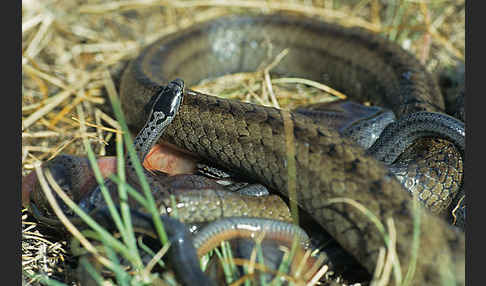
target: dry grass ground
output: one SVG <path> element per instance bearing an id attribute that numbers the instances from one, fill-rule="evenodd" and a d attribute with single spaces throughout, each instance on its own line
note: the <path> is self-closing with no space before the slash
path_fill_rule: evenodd
<path id="1" fill-rule="evenodd" d="M 99 1 L 23 0 L 22 5 L 22 171 L 24 175 L 32 171 L 35 162 L 48 160 L 61 153 L 84 155 L 76 110 L 80 104 L 86 112 L 86 120 L 98 126 L 89 128 L 88 133 L 92 146 L 98 155 L 110 154 L 110 147 L 106 145 L 114 135 L 110 128 L 115 128 L 116 124 L 110 116 L 109 105 L 103 95 L 105 86 L 104 75 L 107 70 L 116 75 L 123 67 L 123 62 L 136 56 L 141 48 L 162 36 L 197 22 L 231 12 L 247 10 L 266 12 L 283 10 L 312 15 L 333 22 L 349 26 L 360 26 L 382 34 L 414 53 L 429 70 L 435 73 L 464 61 L 465 45 L 465 1 L 425 0 L 398 0 L 394 1 L 366 0 L 343 1 L 323 0 L 281 1 L 277 0 L 259 1 L 168 1 L 159 0 L 137 1 Z M 26 210 L 22 210 L 22 267 L 27 274 L 42 273 L 74 286 L 71 271 L 68 266 L 72 259 L 66 241 L 37 225 Z M 205 85 L 215 92 L 252 100 L 258 103 L 276 104 L 262 100 L 261 94 L 241 93 L 239 88 L 246 89 L 250 83 L 254 85 L 264 85 L 264 74 L 242 75 L 213 82 Z M 274 87 L 279 106 L 285 107 L 308 102 L 300 96 L 293 97 L 287 85 Z M 328 97 L 321 87 L 309 89 L 297 84 L 289 88 L 302 94 L 321 93 L 320 101 Z M 24 275 L 24 285 L 35 285 L 39 282 Z M 220 90 L 223 81 L 224 90 Z"/>

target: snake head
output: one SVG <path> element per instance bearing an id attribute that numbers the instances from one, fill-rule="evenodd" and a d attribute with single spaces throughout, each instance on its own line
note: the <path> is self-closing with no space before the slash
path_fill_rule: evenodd
<path id="1" fill-rule="evenodd" d="M 174 117 L 178 110 L 182 102 L 183 98 L 184 84 L 183 80 L 179 79 L 175 79 L 168 84 L 155 98 L 152 107 L 152 115 L 158 113 L 162 113 L 169 117 Z"/>
<path id="2" fill-rule="evenodd" d="M 149 105 L 151 106 L 149 117 L 144 126 L 134 140 L 135 147 L 142 162 L 153 146 L 154 146 L 166 129 L 167 127 L 173 120 L 178 111 L 183 99 L 184 83 L 180 78 L 172 81 L 166 86 L 156 95 L 150 99 L 149 103 L 145 106 L 145 110 L 147 110 Z"/>
<path id="3" fill-rule="evenodd" d="M 73 201 L 77 202 L 90 193 L 96 188 L 97 184 L 93 171 L 87 158 L 62 154 L 42 164 L 42 170 L 48 170 L 58 185 Z M 44 216 L 50 215 L 54 216 L 51 210 L 50 205 L 45 196 L 38 178 L 36 172 L 32 172 L 22 178 L 22 203 L 24 207 L 30 208 L 34 207 Z M 112 157 L 99 158 L 97 162 L 103 176 L 105 177 L 116 171 L 116 160 Z M 65 213 L 70 213 L 70 209 L 58 198 L 59 203 Z"/>

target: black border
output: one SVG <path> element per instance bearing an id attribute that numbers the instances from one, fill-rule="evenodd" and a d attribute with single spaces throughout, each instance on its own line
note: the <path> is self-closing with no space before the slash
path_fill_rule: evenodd
<path id="1" fill-rule="evenodd" d="M 8 161 L 4 162 L 3 174 L 4 184 L 3 193 L 7 193 L 7 197 L 2 200 L 2 226 L 5 239 L 2 245 L 5 251 L 2 258 L 6 263 L 5 275 L 1 275 L 6 279 L 5 285 L 22 285 L 22 276 L 21 243 L 22 239 L 21 228 L 21 181 L 22 177 L 21 148 L 21 124 L 22 120 L 21 109 L 21 98 L 22 94 L 21 89 L 22 33 L 21 29 L 22 23 L 22 5 L 21 1 L 8 1 L 3 3 L 3 19 L 2 23 L 4 28 L 2 32 L 4 39 L 2 47 L 10 47 L 2 52 L 4 59 L 9 63 L 3 75 L 2 89 L 4 101 L 2 105 L 3 109 L 1 121 L 3 127 L 7 127 L 2 136 L 8 142 L 6 147 L 2 147 L 3 154 L 7 155 Z M 10 165 L 6 164 L 10 161 Z"/>
<path id="2" fill-rule="evenodd" d="M 465 57 L 466 77 L 465 75 L 466 95 L 465 101 L 466 119 L 466 148 L 464 170 L 464 180 L 465 184 L 467 209 L 466 226 L 465 230 L 466 232 L 466 285 L 472 285 L 474 268 L 475 266 L 477 274 L 485 271 L 480 269 L 482 262 L 473 263 L 473 257 L 472 252 L 473 248 L 472 241 L 472 237 L 475 237 L 476 241 L 484 241 L 484 234 L 479 237 L 481 231 L 474 231 L 473 226 L 474 217 L 479 222 L 482 215 L 479 210 L 485 208 L 474 208 L 473 200 L 480 201 L 477 206 L 486 200 L 479 198 L 484 195 L 481 189 L 482 186 L 474 182 L 474 178 L 478 178 L 481 171 L 481 166 L 474 168 L 473 152 L 475 143 L 483 140 L 475 137 L 473 140 L 474 129 L 479 130 L 481 127 L 475 129 L 474 124 L 481 124 L 481 119 L 476 116 L 481 113 L 480 107 L 485 106 L 480 103 L 484 97 L 479 86 L 474 87 L 473 80 L 473 72 L 474 66 L 471 60 L 472 50 L 471 40 L 472 30 L 472 4 L 473 0 L 466 0 L 466 7 L 465 26 L 466 30 Z M 484 51 L 483 44 L 480 48 L 476 40 L 476 50 L 480 51 L 474 55 L 482 55 L 481 51 Z M 475 256 L 476 260 L 480 260 L 480 255 L 477 251 Z M 473 111 L 473 102 L 477 112 Z M 477 75 L 481 75 L 481 71 L 479 70 Z M 474 176 L 474 171 L 479 175 Z M 479 5 L 475 5 L 477 10 Z M 481 162 L 478 158 L 476 162 Z M 480 60 L 479 63 L 485 62 Z M 476 2 L 476 4 L 484 2 Z M 476 28 L 480 23 L 477 23 Z"/>

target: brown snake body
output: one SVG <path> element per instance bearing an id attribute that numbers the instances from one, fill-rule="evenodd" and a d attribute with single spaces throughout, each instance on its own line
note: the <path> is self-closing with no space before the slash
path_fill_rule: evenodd
<path id="1" fill-rule="evenodd" d="M 219 98 L 188 90 L 177 116 L 162 137 L 166 141 L 235 172 L 260 182 L 288 197 L 288 166 L 285 127 L 291 126 L 295 151 L 297 203 L 319 222 L 336 240 L 372 273 L 376 264 L 379 250 L 384 244 L 383 236 L 373 223 L 360 211 L 347 203 L 328 203 L 334 198 L 347 198 L 361 203 L 382 222 L 393 217 L 397 238 L 396 248 L 403 274 L 409 270 L 413 238 L 414 220 L 413 204 L 409 194 L 382 163 L 367 154 L 350 140 L 342 137 L 333 129 L 314 124 L 309 117 L 272 108 Z M 444 103 L 434 79 L 411 55 L 381 38 L 359 29 L 349 29 L 301 17 L 275 15 L 271 16 L 234 16 L 207 22 L 166 37 L 151 45 L 131 64 L 124 74 L 121 89 L 122 104 L 129 123 L 136 131 L 146 122 L 140 110 L 156 92 L 172 78 L 182 77 L 189 86 L 203 79 L 236 72 L 252 71 L 268 56 L 267 43 L 272 46 L 272 55 L 288 47 L 291 51 L 274 70 L 276 74 L 307 78 L 327 83 L 355 100 L 372 102 L 392 109 L 399 119 L 417 111 L 442 112 Z M 420 212 L 420 231 L 418 257 L 413 283 L 417 285 L 439 285 L 443 279 L 452 279 L 459 285 L 464 285 L 465 249 L 464 234 L 422 208 Z"/>

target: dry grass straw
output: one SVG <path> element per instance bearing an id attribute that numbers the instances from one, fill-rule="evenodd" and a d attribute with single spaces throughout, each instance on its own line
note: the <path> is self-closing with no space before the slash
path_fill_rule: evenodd
<path id="1" fill-rule="evenodd" d="M 233 12 L 246 10 L 268 12 L 278 10 L 311 15 L 348 26 L 358 26 L 381 33 L 411 51 L 432 71 L 455 64 L 456 59 L 464 59 L 465 17 L 464 1 L 459 0 L 454 2 L 413 0 L 381 1 L 376 0 L 344 1 L 323 0 L 319 1 L 255 1 L 101 1 L 97 2 L 48 0 L 44 1 L 25 0 L 22 5 L 22 174 L 33 171 L 37 161 L 47 161 L 62 152 L 78 155 L 85 155 L 80 138 L 86 136 L 97 155 L 106 155 L 106 142 L 119 133 L 114 133 L 118 127 L 115 120 L 105 113 L 107 104 L 103 96 L 104 82 L 103 74 L 108 70 L 114 72 L 120 68 L 122 60 L 133 58 L 141 48 L 160 37 L 197 22 Z M 207 83 L 204 88 L 213 89 L 217 94 L 268 105 L 277 105 L 283 108 L 291 108 L 296 105 L 328 100 L 330 94 L 340 96 L 330 88 L 302 79 L 272 79 L 270 73 L 262 77 L 262 73 L 223 77 L 219 82 Z M 41 228 L 22 209 L 22 268 L 32 274 L 43 273 L 62 279 L 66 274 L 62 268 L 69 255 L 65 249 L 66 242 L 54 240 L 41 232 Z M 73 113 L 80 104 L 85 111 L 88 128 L 85 132 L 78 131 L 79 123 Z M 36 284 L 37 279 L 25 277 L 27 285 Z"/>
<path id="2" fill-rule="evenodd" d="M 22 267 L 26 272 L 33 273 L 43 273 L 46 275 L 51 275 L 66 263 L 66 245 L 64 242 L 56 240 L 39 231 L 35 222 L 27 221 L 27 210 L 23 208 L 22 213 Z"/>
<path id="3" fill-rule="evenodd" d="M 334 273 L 329 271 L 329 266 L 325 263 L 327 259 L 327 255 L 316 250 L 307 249 L 303 249 L 296 237 L 290 248 L 286 245 L 280 245 L 279 249 L 284 254 L 277 270 L 272 269 L 265 265 L 262 244 L 265 237 L 265 232 L 260 232 L 253 238 L 255 245 L 251 251 L 249 259 L 234 258 L 230 244 L 226 241 L 222 241 L 220 247 L 213 250 L 212 251 L 218 258 L 225 276 L 225 282 L 229 285 L 235 286 L 240 285 L 254 285 L 253 282 L 263 286 L 268 285 L 279 286 L 277 285 L 284 285 L 288 282 L 292 285 L 320 285 L 322 277 L 326 276 L 324 281 L 332 281 L 331 275 Z M 242 266 L 243 272 L 240 278 L 236 276 L 237 271 L 236 266 Z M 269 274 L 275 276 L 271 281 L 267 282 L 265 275 Z M 209 259 L 210 254 L 203 256 Z M 313 263 L 309 269 L 305 267 L 309 267 L 309 263 Z M 313 256 L 312 262 L 307 261 Z"/>
<path id="4" fill-rule="evenodd" d="M 79 240 L 79 241 L 90 253 L 94 255 L 97 260 L 104 265 L 108 267 L 112 267 L 112 262 L 106 258 L 101 256 L 98 251 L 86 238 L 78 229 L 76 226 L 74 226 L 61 209 L 54 196 L 50 187 L 51 185 L 56 193 L 63 201 L 67 202 L 74 203 L 60 188 L 57 184 L 48 170 L 47 170 L 45 175 L 43 172 L 40 164 L 36 164 L 35 169 L 37 175 L 43 191 L 47 199 L 52 207 L 54 212 L 60 220 L 65 226 L 72 235 Z M 49 183 L 49 185 L 46 180 L 46 176 Z"/>

